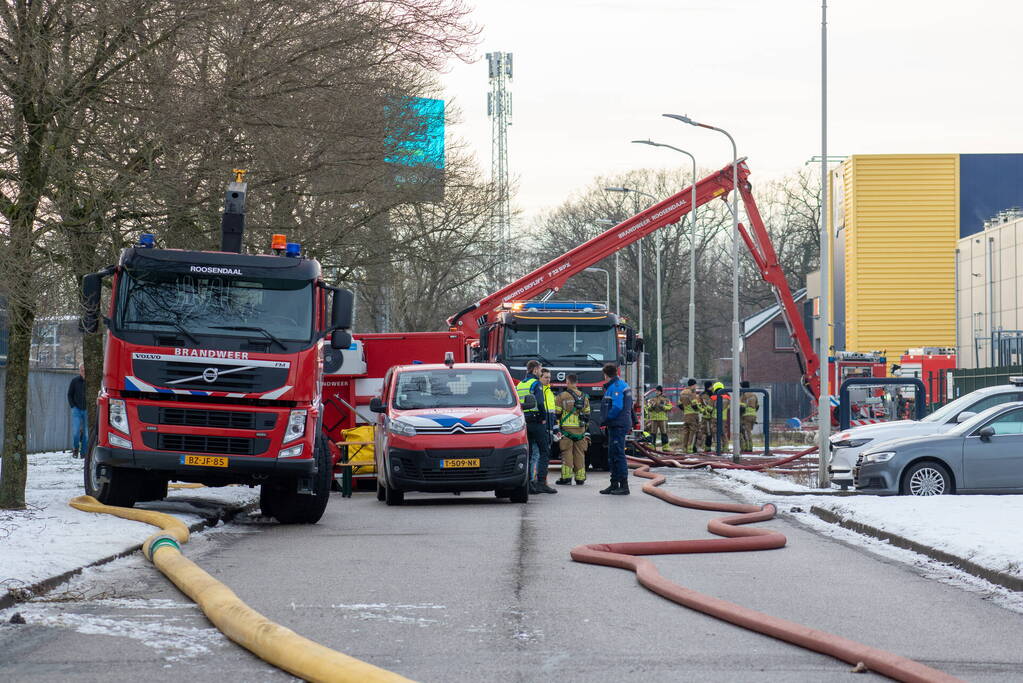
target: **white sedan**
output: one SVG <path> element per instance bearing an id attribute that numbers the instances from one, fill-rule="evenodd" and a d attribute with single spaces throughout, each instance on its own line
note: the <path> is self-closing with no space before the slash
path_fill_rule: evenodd
<path id="1" fill-rule="evenodd" d="M 965 395 L 945 405 L 919 421 L 905 420 L 859 426 L 832 435 L 830 439 L 831 460 L 828 468 L 832 483 L 845 488 L 853 485 L 852 470 L 860 453 L 881 442 L 896 439 L 943 434 L 958 424 L 991 407 L 1002 403 L 1023 400 L 1023 377 L 1011 377 L 1011 384 L 983 388 Z"/>

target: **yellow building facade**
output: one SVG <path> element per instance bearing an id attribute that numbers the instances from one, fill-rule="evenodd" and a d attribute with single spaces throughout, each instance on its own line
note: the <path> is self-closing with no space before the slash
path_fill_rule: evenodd
<path id="1" fill-rule="evenodd" d="M 853 351 L 886 351 L 890 364 L 909 348 L 928 346 L 955 346 L 955 252 L 960 233 L 960 154 L 899 155 L 853 155 L 832 172 L 831 220 L 833 241 L 833 306 L 835 326 L 832 339 L 835 348 Z"/>

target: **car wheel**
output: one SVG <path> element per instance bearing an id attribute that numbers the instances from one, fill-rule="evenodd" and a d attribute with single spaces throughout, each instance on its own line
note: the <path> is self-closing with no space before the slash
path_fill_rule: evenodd
<path id="1" fill-rule="evenodd" d="M 933 462 L 921 462 L 913 465 L 907 469 L 902 478 L 901 491 L 902 495 L 926 496 L 950 494 L 954 493 L 951 475 L 943 465 Z"/>
<path id="2" fill-rule="evenodd" d="M 401 506 L 404 502 L 404 491 L 387 486 L 385 488 L 385 501 L 387 506 Z"/>
<path id="3" fill-rule="evenodd" d="M 376 497 L 378 501 L 385 501 L 386 495 L 386 490 L 384 485 L 381 480 L 377 479 Z"/>
<path id="4" fill-rule="evenodd" d="M 522 504 L 528 503 L 529 497 L 529 493 L 528 482 L 523 484 L 523 485 L 512 490 L 509 497 L 511 503 Z"/>

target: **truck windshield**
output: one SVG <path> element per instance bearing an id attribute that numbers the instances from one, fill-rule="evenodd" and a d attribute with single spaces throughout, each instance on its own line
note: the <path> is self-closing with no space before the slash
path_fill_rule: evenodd
<path id="1" fill-rule="evenodd" d="M 165 333 L 169 330 L 183 331 L 186 336 L 205 334 L 227 336 L 251 336 L 254 330 L 269 339 L 308 342 L 313 336 L 313 283 L 309 281 L 265 278 L 237 278 L 189 274 L 180 272 L 125 269 L 121 277 L 115 314 L 117 327 L 128 330 Z"/>
<path id="2" fill-rule="evenodd" d="M 474 407 L 490 407 L 511 408 L 517 403 L 517 397 L 505 372 L 497 370 L 464 370 L 456 368 L 439 370 L 405 371 L 398 374 L 393 403 L 395 408 L 405 410 L 431 408 Z"/>
<path id="3" fill-rule="evenodd" d="M 616 347 L 616 329 L 612 327 L 563 325 L 524 326 L 519 325 L 515 328 L 506 328 L 505 345 L 505 355 L 508 360 L 524 360 L 537 357 L 545 359 L 551 364 L 574 365 L 600 365 L 617 360 Z"/>

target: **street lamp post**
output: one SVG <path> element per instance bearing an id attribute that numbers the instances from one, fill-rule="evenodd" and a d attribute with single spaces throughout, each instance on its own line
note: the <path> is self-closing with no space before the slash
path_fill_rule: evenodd
<path id="1" fill-rule="evenodd" d="M 649 140 L 634 140 L 633 143 L 668 148 L 689 156 L 692 162 L 692 178 L 690 208 L 690 235 L 691 239 L 688 332 L 687 343 L 688 350 L 687 357 L 687 378 L 695 378 L 694 352 L 695 344 L 695 271 L 696 263 L 695 259 L 696 251 L 696 189 L 697 177 L 695 157 L 689 152 L 667 144 L 659 143 Z M 657 308 L 660 312 L 660 302 Z"/>
<path id="2" fill-rule="evenodd" d="M 615 261 L 614 265 L 615 273 L 615 285 L 616 305 L 615 312 L 619 315 L 621 314 L 620 293 L 620 280 L 619 255 L 616 250 L 614 257 Z M 603 225 L 616 225 L 617 223 L 610 219 L 597 219 L 595 223 Z"/>
<path id="3" fill-rule="evenodd" d="M 639 324 L 639 337 L 643 337 L 644 324 L 643 313 L 643 280 L 644 282 L 642 239 L 637 241 L 638 253 L 639 284 L 638 288 L 639 310 L 638 320 Z M 645 361 L 642 353 L 639 360 L 638 385 L 636 393 L 636 400 L 640 400 L 645 388 Z M 637 194 L 649 198 L 654 204 L 658 198 L 646 192 L 626 187 L 606 187 L 606 191 Z M 661 370 L 662 350 L 659 337 L 658 342 L 658 372 L 660 377 Z M 659 299 L 660 283 L 659 277 L 657 282 L 658 296 L 658 320 L 660 317 L 660 303 Z M 642 426 L 644 422 L 641 411 L 640 423 Z"/>
<path id="4" fill-rule="evenodd" d="M 730 416 L 733 458 L 733 462 L 740 462 L 741 446 L 739 437 L 740 419 L 739 401 L 741 377 L 739 303 L 739 250 L 738 211 L 737 148 L 733 137 L 725 129 L 694 121 L 687 116 L 674 114 L 664 114 L 663 116 L 677 120 L 687 124 L 712 130 L 722 133 L 729 139 L 733 149 L 732 174 L 733 183 L 731 209 L 733 224 L 732 264 L 733 268 L 732 289 L 733 303 L 732 336 L 732 391 Z"/>
<path id="5" fill-rule="evenodd" d="M 610 275 L 607 269 L 599 267 L 588 267 L 584 269 L 587 272 L 602 272 L 605 274 L 606 282 L 606 293 L 605 306 L 609 309 L 610 289 Z"/>

